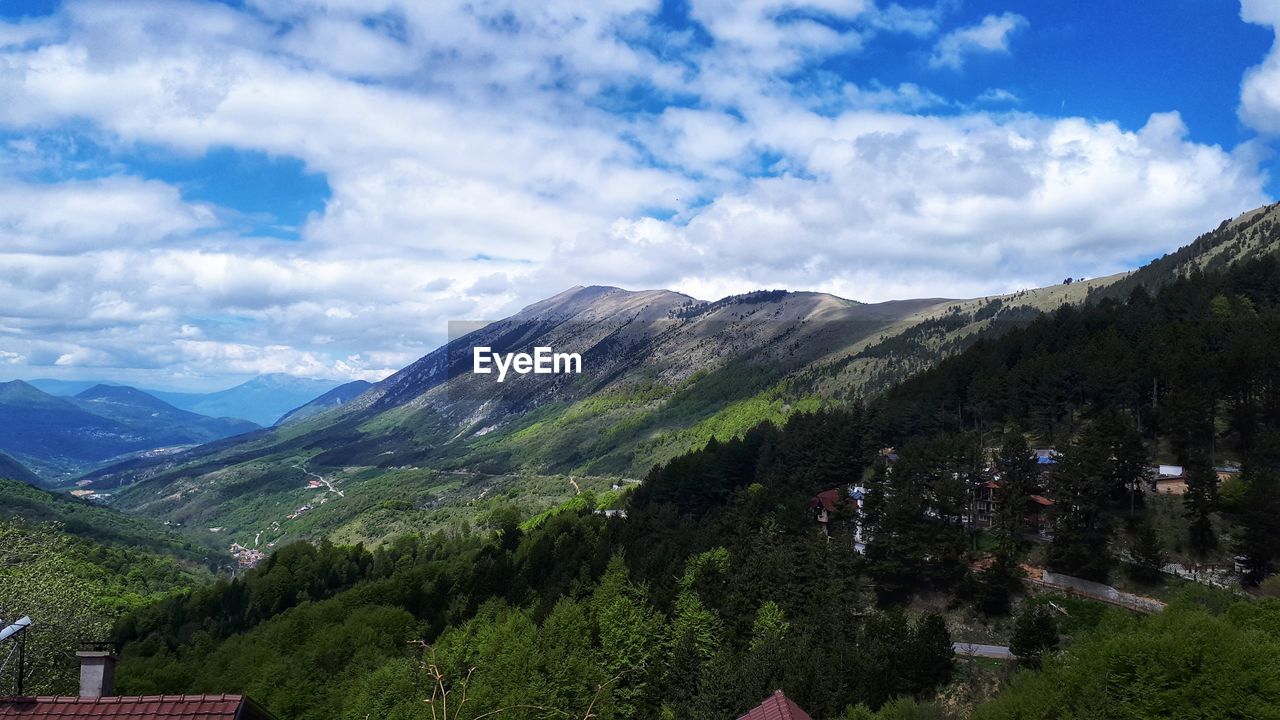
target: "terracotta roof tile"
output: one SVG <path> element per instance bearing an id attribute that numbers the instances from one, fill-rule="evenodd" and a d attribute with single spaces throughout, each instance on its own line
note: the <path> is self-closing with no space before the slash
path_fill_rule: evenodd
<path id="1" fill-rule="evenodd" d="M 783 690 L 777 690 L 757 706 L 738 718 L 738 720 L 811 720 L 810 716 L 784 695 Z"/>
<path id="2" fill-rule="evenodd" d="M 64 720 L 99 720 L 105 718 L 128 718 L 132 720 L 257 720 L 269 720 L 270 716 L 241 695 L 173 695 L 169 696 L 121 696 L 86 698 L 70 696 L 14 697 L 0 697 L 0 718 L 20 718 L 24 720 L 42 720 L 49 718 Z M 248 711 L 241 714 L 242 707 Z"/>

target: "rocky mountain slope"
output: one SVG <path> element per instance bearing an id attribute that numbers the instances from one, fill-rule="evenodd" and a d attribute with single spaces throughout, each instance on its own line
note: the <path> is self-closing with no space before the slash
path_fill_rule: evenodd
<path id="1" fill-rule="evenodd" d="M 432 524 L 444 505 L 486 507 L 499 495 L 520 503 L 522 488 L 548 482 L 568 492 L 587 484 L 606 488 L 643 475 L 650 467 L 715 438 L 728 438 L 764 420 L 779 421 L 797 411 L 869 397 L 985 337 L 995 335 L 1054 308 L 1162 283 L 1205 262 L 1225 262 L 1274 250 L 1275 205 L 1227 223 L 1194 244 L 1139 271 L 994 297 L 963 300 L 927 299 L 864 304 L 820 293 L 761 291 L 708 302 L 665 290 L 631 291 L 605 287 L 577 287 L 530 306 L 508 318 L 467 332 L 339 407 L 230 443 L 222 442 L 177 455 L 110 468 L 90 476 L 97 487 L 118 488 L 121 506 L 177 521 L 219 527 L 244 540 L 335 533 L 347 539 L 378 539 L 377 519 Z M 472 349 L 479 345 L 500 353 L 529 352 L 539 345 L 582 356 L 582 374 L 509 374 L 504 381 L 472 372 Z"/>
<path id="2" fill-rule="evenodd" d="M 275 424 L 279 425 L 287 423 L 300 421 L 342 405 L 358 397 L 374 385 L 370 382 L 359 380 L 338 386 L 309 402 L 285 413 Z"/>

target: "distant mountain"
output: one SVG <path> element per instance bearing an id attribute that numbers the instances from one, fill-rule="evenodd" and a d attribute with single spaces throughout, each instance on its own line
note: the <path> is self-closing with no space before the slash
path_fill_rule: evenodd
<path id="1" fill-rule="evenodd" d="M 8 455 L 0 452 L 0 478 L 5 478 L 18 481 L 29 484 L 39 484 L 39 478 L 27 468 L 16 460 Z"/>
<path id="2" fill-rule="evenodd" d="M 240 420 L 210 418 L 179 410 L 134 388 L 95 386 L 72 398 L 55 397 L 19 380 L 0 384 L 0 450 L 9 453 L 34 470 L 48 483 L 54 483 L 106 462 L 132 454 L 175 446 L 190 446 L 257 429 L 250 423 Z"/>
<path id="3" fill-rule="evenodd" d="M 260 537 L 277 543 L 301 536 L 332 533 L 344 540 L 379 539 L 393 526 L 434 527 L 446 505 L 466 514 L 499 493 L 534 507 L 566 498 L 576 487 L 605 487 L 642 475 L 648 468 L 717 437 L 729 437 L 763 420 L 783 421 L 789 414 L 872 391 L 903 363 L 871 352 L 923 325 L 950 323 L 912 341 L 930 358 L 944 353 L 969 329 L 991 323 L 988 316 L 974 317 L 995 300 L 955 301 L 935 298 L 867 304 L 815 292 L 759 291 L 708 302 L 665 290 L 631 291 L 607 287 L 575 287 L 447 344 L 339 407 L 238 440 L 226 440 L 186 452 L 104 468 L 87 476 L 93 487 L 115 492 L 114 502 L 123 507 L 200 526 L 219 527 L 244 544 Z M 487 346 L 498 352 L 527 351 L 540 345 L 582 354 L 583 374 L 514 375 L 503 381 L 472 373 L 472 347 Z M 1031 304 L 1077 301 L 1088 293 L 1088 284 L 1024 294 L 1008 304 L 1034 314 Z"/>
<path id="4" fill-rule="evenodd" d="M 337 387 L 309 402 L 288 412 L 277 421 L 276 425 L 281 425 L 292 422 L 298 422 L 340 406 L 354 399 L 373 386 L 369 381 L 357 380 Z"/>
<path id="5" fill-rule="evenodd" d="M 150 394 L 132 387 L 122 386 L 97 385 L 76 395 L 74 400 L 80 407 L 101 416 L 113 419 L 137 428 L 144 428 L 154 437 L 172 438 L 184 444 L 199 444 L 256 430 L 259 426 L 253 422 L 231 417 L 212 417 L 179 409 Z"/>
<path id="6" fill-rule="evenodd" d="M 210 393 L 189 393 L 153 392 L 155 396 L 181 409 L 213 417 L 228 417 L 245 419 L 262 426 L 270 426 L 276 423 L 282 416 L 332 390 L 340 384 L 335 381 L 303 378 L 282 374 L 270 374 L 258 377 L 226 390 Z"/>
<path id="7" fill-rule="evenodd" d="M 102 380 L 77 380 L 71 381 L 67 380 L 42 378 L 38 379 L 25 380 L 26 383 L 50 395 L 61 397 L 72 397 L 97 385 L 108 385 L 117 384 Z"/>

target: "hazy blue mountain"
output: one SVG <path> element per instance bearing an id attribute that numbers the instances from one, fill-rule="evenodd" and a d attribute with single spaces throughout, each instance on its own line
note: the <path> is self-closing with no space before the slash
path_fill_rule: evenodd
<path id="1" fill-rule="evenodd" d="M 258 377 L 226 390 L 210 393 L 186 393 L 154 392 L 155 396 L 181 409 L 213 417 L 228 417 L 245 419 L 263 426 L 271 426 L 284 415 L 330 391 L 339 385 L 337 381 L 295 377 L 284 374 L 271 374 Z"/>
<path id="2" fill-rule="evenodd" d="M 152 439 L 120 422 L 87 411 L 68 399 L 49 395 L 20 380 L 0 384 L 0 450 L 13 455 L 48 481 L 57 479 L 61 475 L 123 455 L 157 447 Z"/>
<path id="3" fill-rule="evenodd" d="M 180 409 L 146 392 L 127 386 L 97 385 L 76 395 L 73 401 L 82 408 L 96 414 L 145 430 L 155 436 L 180 440 L 185 444 L 199 444 L 252 431 L 260 427 L 253 422 L 233 417 L 212 417 Z"/>
<path id="4" fill-rule="evenodd" d="M 23 381 L 41 391 L 54 396 L 63 397 L 72 397 L 95 386 L 104 384 L 108 385 L 115 384 L 104 380 L 67 380 L 42 378 Z"/>
<path id="5" fill-rule="evenodd" d="M 298 422 L 342 405 L 354 399 L 373 386 L 369 381 L 357 380 L 337 387 L 307 403 L 288 412 L 277 421 L 277 425 L 293 422 Z"/>
<path id="6" fill-rule="evenodd" d="M 246 421 L 227 418 L 210 418 L 175 408 L 152 396 L 133 388 L 98 385 L 70 398 L 55 397 L 20 380 L 0 384 L 0 451 L 8 453 L 38 474 L 45 484 L 53 484 L 105 462 L 156 449 L 196 445 L 254 430 L 258 426 Z"/>

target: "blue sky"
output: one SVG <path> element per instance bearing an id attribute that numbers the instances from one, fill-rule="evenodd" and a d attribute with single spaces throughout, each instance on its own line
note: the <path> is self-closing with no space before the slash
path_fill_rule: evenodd
<path id="1" fill-rule="evenodd" d="M 976 296 L 1122 270 L 1186 243 L 1221 220 L 1280 196 L 1280 56 L 1274 45 L 1280 10 L 1268 0 L 1116 2 L 792 0 L 627 0 L 463 3 L 384 0 L 80 1 L 9 0 L 0 5 L 0 263 L 0 361 L 14 377 L 107 377 L 157 386 L 209 388 L 262 372 L 375 379 L 423 354 L 443 338 L 447 321 L 497 317 L 574 284 L 667 287 L 706 298 L 763 286 L 822 290 L 865 301 L 918 296 Z"/>

